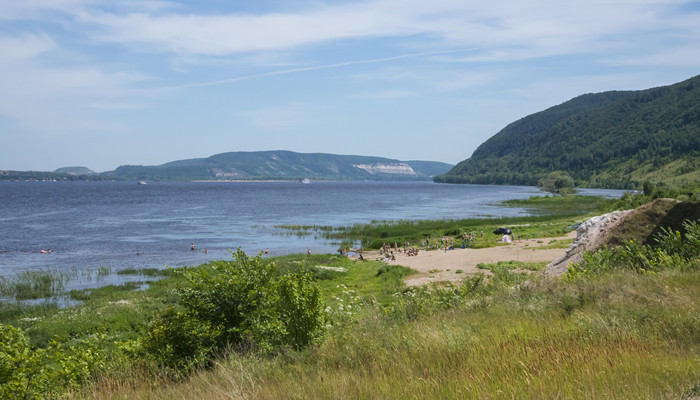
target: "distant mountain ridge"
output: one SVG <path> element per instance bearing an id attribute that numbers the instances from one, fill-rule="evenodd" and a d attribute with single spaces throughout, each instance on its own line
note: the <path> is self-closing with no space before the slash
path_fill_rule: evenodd
<path id="1" fill-rule="evenodd" d="M 673 85 L 638 91 L 616 91 L 583 95 L 559 105 L 523 118 L 510 124 L 477 148 L 470 158 L 459 163 L 447 173 L 434 178 L 435 182 L 459 183 L 535 185 L 539 179 L 550 172 L 559 170 L 568 172 L 580 186 L 620 188 L 637 188 L 645 181 L 688 183 L 700 181 L 700 75 Z"/>
<path id="2" fill-rule="evenodd" d="M 290 151 L 272 151 L 242 152 L 230 152 L 218 154 L 208 157 L 173 161 L 157 166 L 125 165 L 104 174 L 124 179 L 175 180 L 299 179 L 303 178 L 329 180 L 428 180 L 435 176 L 446 172 L 453 166 L 447 163 L 428 161 L 403 161 L 379 157 L 329 154 L 325 153 L 298 153 Z"/>
<path id="3" fill-rule="evenodd" d="M 61 174 L 82 175 L 92 175 L 97 173 L 93 171 L 86 167 L 82 167 L 80 166 L 78 167 L 66 167 L 58 168 L 53 172 Z"/>

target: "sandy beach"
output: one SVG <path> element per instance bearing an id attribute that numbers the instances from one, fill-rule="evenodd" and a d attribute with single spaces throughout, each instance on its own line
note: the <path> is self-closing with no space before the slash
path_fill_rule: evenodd
<path id="1" fill-rule="evenodd" d="M 429 283 L 446 281 L 457 282 L 463 280 L 468 274 L 484 273 L 490 275 L 490 271 L 477 269 L 477 264 L 482 263 L 495 263 L 499 261 L 548 262 L 555 260 L 565 254 L 567 248 L 546 249 L 541 248 L 547 246 L 554 240 L 576 239 L 576 232 L 574 231 L 565 236 L 552 238 L 522 240 L 511 244 L 505 244 L 494 247 L 479 249 L 466 249 L 422 251 L 416 256 L 408 256 L 404 254 L 396 254 L 396 261 L 385 261 L 389 264 L 407 266 L 419 272 L 404 279 L 408 286 L 415 286 Z M 364 252 L 365 259 L 374 260 L 381 257 L 378 251 Z M 459 269 L 462 273 L 456 273 Z"/>

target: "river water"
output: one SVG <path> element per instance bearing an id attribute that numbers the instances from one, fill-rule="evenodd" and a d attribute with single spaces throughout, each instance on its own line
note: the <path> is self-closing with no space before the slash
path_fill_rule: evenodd
<path id="1" fill-rule="evenodd" d="M 314 182 L 307 184 L 292 182 L 150 182 L 146 185 L 138 185 L 134 182 L 0 182 L 0 277 L 8 277 L 25 270 L 91 270 L 106 266 L 113 271 L 129 268 L 197 265 L 215 259 L 231 259 L 229 250 L 240 247 L 250 255 L 267 248 L 274 255 L 311 251 L 315 253 L 335 251 L 338 247 L 320 238 L 282 235 L 275 225 L 325 225 L 338 226 L 382 220 L 401 220 L 518 216 L 527 215 L 527 210 L 497 206 L 498 201 L 541 195 L 537 188 L 518 186 L 451 185 L 428 182 Z M 623 192 L 610 190 L 588 190 L 583 193 L 618 197 Z M 50 249 L 50 253 L 39 252 Z"/>

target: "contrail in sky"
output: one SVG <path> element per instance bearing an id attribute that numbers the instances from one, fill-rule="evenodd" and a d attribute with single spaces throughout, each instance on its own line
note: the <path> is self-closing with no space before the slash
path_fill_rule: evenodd
<path id="1" fill-rule="evenodd" d="M 451 54 L 459 53 L 478 50 L 476 47 L 472 49 L 466 49 L 445 51 L 414 53 L 374 59 L 351 61 L 325 65 L 304 67 L 286 69 L 264 73 L 250 75 L 226 79 L 207 82 L 194 83 L 179 85 L 162 87 L 161 89 L 180 89 L 198 87 L 214 86 L 218 85 L 235 83 L 240 81 L 271 76 L 319 70 L 339 68 L 353 65 L 379 63 L 402 59 Z"/>

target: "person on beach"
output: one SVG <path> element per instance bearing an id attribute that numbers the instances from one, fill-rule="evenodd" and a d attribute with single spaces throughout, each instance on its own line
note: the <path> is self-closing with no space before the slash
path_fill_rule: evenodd
<path id="1" fill-rule="evenodd" d="M 269 254 L 269 248 L 266 248 L 264 252 L 264 254 Z"/>
<path id="2" fill-rule="evenodd" d="M 307 248 L 307 255 L 310 255 L 311 253 L 310 248 Z"/>

